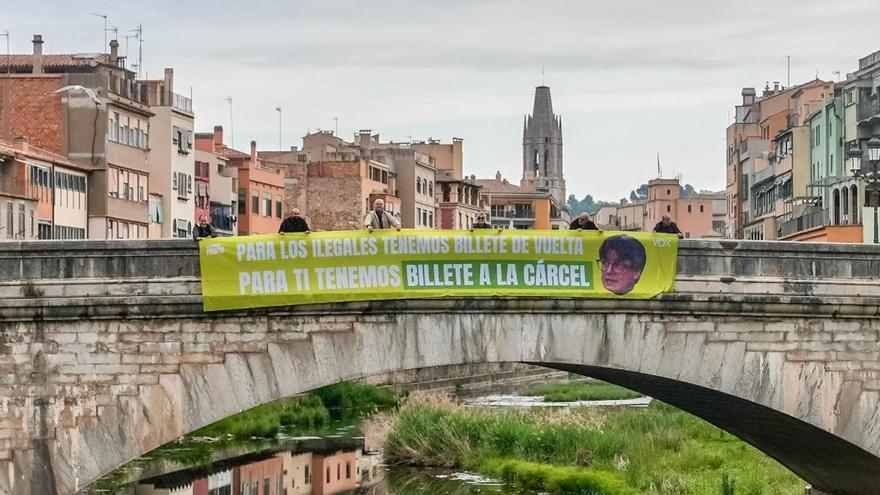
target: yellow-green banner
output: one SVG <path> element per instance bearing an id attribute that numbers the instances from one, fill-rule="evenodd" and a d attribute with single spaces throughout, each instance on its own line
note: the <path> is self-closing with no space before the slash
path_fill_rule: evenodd
<path id="1" fill-rule="evenodd" d="M 673 289 L 676 270 L 678 239 L 673 235 L 632 232 L 491 230 L 472 231 L 427 230 L 318 232 L 309 234 L 279 234 L 200 240 L 200 261 L 205 311 L 329 302 L 457 296 L 517 296 L 619 298 L 648 298 Z"/>

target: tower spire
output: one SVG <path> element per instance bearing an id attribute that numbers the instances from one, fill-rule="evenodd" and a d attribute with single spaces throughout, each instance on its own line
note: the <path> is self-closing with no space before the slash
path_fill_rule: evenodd
<path id="1" fill-rule="evenodd" d="M 544 191 L 551 194 L 558 205 L 562 207 L 565 203 L 565 184 L 563 175 L 562 152 L 562 126 L 561 117 L 553 113 L 553 109 L 550 88 L 543 85 L 542 79 L 542 85 L 535 88 L 535 93 L 532 114 L 525 117 L 523 135 L 523 187 L 528 186 L 539 191 Z"/>

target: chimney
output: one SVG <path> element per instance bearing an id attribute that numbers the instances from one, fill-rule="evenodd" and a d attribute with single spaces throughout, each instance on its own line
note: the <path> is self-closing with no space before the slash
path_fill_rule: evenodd
<path id="1" fill-rule="evenodd" d="M 358 145 L 363 148 L 370 149 L 371 147 L 371 129 L 361 129 L 358 134 L 359 140 Z"/>
<path id="2" fill-rule="evenodd" d="M 29 152 L 29 141 L 28 137 L 24 136 L 17 136 L 13 138 L 13 145 L 15 149 L 25 153 Z"/>
<path id="3" fill-rule="evenodd" d="M 253 164 L 256 164 L 257 153 L 256 148 L 257 144 L 255 140 L 250 141 L 250 150 L 251 160 Z"/>
<path id="4" fill-rule="evenodd" d="M 38 34 L 35 34 L 32 41 L 33 45 L 33 49 L 32 70 L 33 74 L 43 74 L 43 46 L 42 48 L 43 43 L 42 36 Z"/>
<path id="5" fill-rule="evenodd" d="M 110 65 L 114 66 L 118 66 L 118 48 L 119 44 L 117 40 L 110 40 Z"/>
<path id="6" fill-rule="evenodd" d="M 223 144 L 223 127 L 220 125 L 215 125 L 213 132 L 213 143 L 215 149 Z"/>
<path id="7" fill-rule="evenodd" d="M 772 84 L 774 84 L 774 89 L 773 87 L 774 92 L 779 92 L 780 88 L 780 83 L 777 81 L 776 81 Z"/>
<path id="8" fill-rule="evenodd" d="M 502 180 L 502 176 L 500 172 L 501 171 L 496 171 L 495 179 L 496 181 L 500 181 Z"/>
<path id="9" fill-rule="evenodd" d="M 748 87 L 743 89 L 741 94 L 743 99 L 743 106 L 749 106 L 755 104 L 756 94 L 755 88 Z"/>

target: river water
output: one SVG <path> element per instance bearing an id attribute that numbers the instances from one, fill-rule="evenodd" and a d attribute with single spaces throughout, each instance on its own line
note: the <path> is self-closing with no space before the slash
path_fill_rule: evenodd
<path id="1" fill-rule="evenodd" d="M 85 492 L 94 494 L 151 495 L 319 495 L 342 494 L 396 495 L 426 494 L 474 495 L 478 494 L 521 495 L 527 493 L 472 473 L 439 470 L 392 467 L 383 465 L 380 452 L 366 450 L 358 425 L 337 423 L 334 427 L 318 432 L 287 431 L 274 441 L 213 442 L 209 441 L 179 443 L 167 446 L 103 478 Z"/>

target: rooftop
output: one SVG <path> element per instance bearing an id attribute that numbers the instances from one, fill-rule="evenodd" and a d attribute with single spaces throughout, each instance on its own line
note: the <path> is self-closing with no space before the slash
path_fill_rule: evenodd
<path id="1" fill-rule="evenodd" d="M 99 65 L 109 65 L 109 54 L 87 53 L 79 54 L 46 54 L 42 55 L 42 64 L 44 69 L 55 68 L 80 68 L 95 67 Z M 14 54 L 6 55 L 0 54 L 0 68 L 10 67 L 24 69 L 32 67 L 34 58 L 33 54 Z"/>

